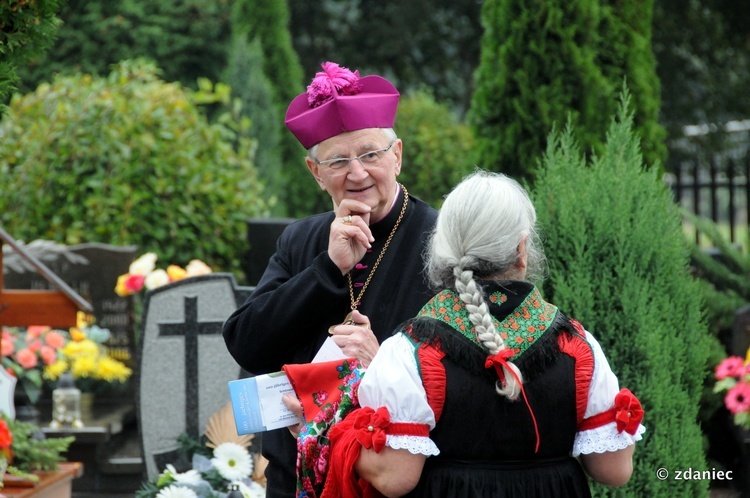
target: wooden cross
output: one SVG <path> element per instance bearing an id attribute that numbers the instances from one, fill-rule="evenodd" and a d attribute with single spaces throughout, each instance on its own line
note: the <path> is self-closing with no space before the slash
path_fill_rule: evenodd
<path id="1" fill-rule="evenodd" d="M 45 265 L 30 253 L 6 232 L 0 227 L 0 325 L 7 326 L 45 325 L 56 328 L 69 328 L 77 325 L 77 312 L 82 311 L 93 314 L 93 307 Z M 7 244 L 33 267 L 38 273 L 52 284 L 56 290 L 16 290 L 4 289 L 2 266 L 2 248 L 3 242 Z"/>

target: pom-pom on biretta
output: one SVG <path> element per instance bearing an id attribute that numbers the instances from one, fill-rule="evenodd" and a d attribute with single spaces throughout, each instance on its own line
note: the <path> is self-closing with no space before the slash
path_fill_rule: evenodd
<path id="1" fill-rule="evenodd" d="M 285 124 L 303 146 L 307 149 L 327 139 L 346 132 L 370 128 L 393 128 L 400 93 L 390 82 L 381 76 L 371 75 L 360 77 L 358 71 L 353 72 L 332 62 L 322 64 L 323 72 L 318 72 L 306 92 L 299 95 L 290 103 L 286 113 Z"/>
<path id="2" fill-rule="evenodd" d="M 331 100 L 337 95 L 353 95 L 358 94 L 361 90 L 360 78 L 358 70 L 353 72 L 332 62 L 326 62 L 322 64 L 323 71 L 316 74 L 312 82 L 307 88 L 308 103 L 311 108 L 317 107 L 327 101 Z"/>

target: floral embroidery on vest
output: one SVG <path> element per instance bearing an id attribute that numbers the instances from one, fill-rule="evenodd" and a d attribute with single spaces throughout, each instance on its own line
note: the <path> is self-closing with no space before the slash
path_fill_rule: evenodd
<path id="1" fill-rule="evenodd" d="M 558 311 L 557 307 L 543 300 L 539 291 L 534 287 L 521 303 L 501 321 L 493 317 L 493 323 L 496 329 L 508 346 L 514 353 L 514 357 L 523 353 L 550 327 Z M 445 289 L 432 298 L 420 311 L 419 316 L 430 317 L 444 322 L 472 341 L 477 343 L 466 306 L 456 293 L 449 289 Z M 500 291 L 494 291 L 489 296 L 488 300 L 491 305 L 501 305 L 508 301 L 508 296 Z"/>

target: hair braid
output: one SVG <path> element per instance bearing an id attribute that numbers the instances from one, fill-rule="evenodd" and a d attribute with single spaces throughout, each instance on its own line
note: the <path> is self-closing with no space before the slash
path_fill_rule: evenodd
<path id="1" fill-rule="evenodd" d="M 473 271 L 463 269 L 464 263 L 468 262 L 464 256 L 458 266 L 454 267 L 455 286 L 460 298 L 465 304 L 477 338 L 493 356 L 507 347 L 502 338 L 495 329 L 489 309 L 481 289 L 474 279 Z M 496 382 L 496 391 L 512 400 L 517 399 L 520 392 L 520 388 L 510 368 L 523 383 L 521 371 L 511 362 L 507 362 L 507 367 L 503 367 L 505 378 L 502 386 Z"/>

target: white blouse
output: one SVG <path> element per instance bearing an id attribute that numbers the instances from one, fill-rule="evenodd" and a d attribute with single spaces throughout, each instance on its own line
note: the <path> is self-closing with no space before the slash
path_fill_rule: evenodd
<path id="1" fill-rule="evenodd" d="M 360 405 L 375 409 L 384 406 L 388 409 L 392 422 L 417 423 L 427 424 L 431 430 L 436 426 L 435 416 L 429 405 L 419 372 L 414 344 L 405 334 L 399 333 L 382 343 L 361 381 L 358 393 Z M 599 344 L 587 330 L 586 339 L 593 349 L 595 363 L 592 381 L 589 389 L 588 402 L 584 418 L 606 411 L 614 406 L 614 399 L 619 390 L 618 380 L 612 371 Z M 571 456 L 620 450 L 641 439 L 646 428 L 641 424 L 633 437 L 625 431 L 618 433 L 615 421 L 599 427 L 577 432 Z M 440 451 L 430 437 L 387 435 L 386 445 L 395 449 L 406 449 L 415 454 L 438 455 Z"/>

